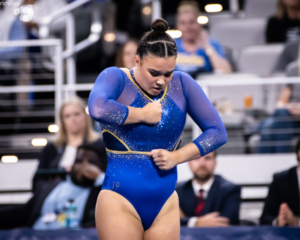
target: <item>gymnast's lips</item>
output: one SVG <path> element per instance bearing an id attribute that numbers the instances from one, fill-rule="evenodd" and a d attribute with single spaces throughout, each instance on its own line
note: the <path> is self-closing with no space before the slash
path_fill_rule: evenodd
<path id="1" fill-rule="evenodd" d="M 157 91 L 162 91 L 164 89 L 162 88 L 153 88 Z"/>

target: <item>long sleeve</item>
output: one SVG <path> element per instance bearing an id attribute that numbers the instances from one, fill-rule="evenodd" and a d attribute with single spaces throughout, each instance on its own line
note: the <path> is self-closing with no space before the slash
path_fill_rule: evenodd
<path id="1" fill-rule="evenodd" d="M 90 94 L 88 103 L 89 111 L 90 116 L 96 121 L 104 123 L 120 125 L 124 123 L 127 118 L 128 114 L 128 107 L 121 104 L 115 101 L 123 90 L 124 86 L 124 78 L 122 72 L 123 71 L 116 67 L 112 67 L 104 70 L 98 77 Z"/>
<path id="2" fill-rule="evenodd" d="M 209 153 L 215 150 L 227 142 L 228 138 L 227 135 L 226 130 L 216 110 L 206 96 L 202 89 L 195 80 L 185 73 L 181 73 L 181 79 L 182 81 L 184 94 L 187 102 L 187 112 L 202 131 L 202 134 L 196 138 L 193 142 L 198 148 L 202 157 Z"/>
<path id="3" fill-rule="evenodd" d="M 238 186 L 234 186 L 234 187 L 227 195 L 226 199 L 224 199 L 223 207 L 221 212 L 220 213 L 221 216 L 226 217 L 230 220 L 230 224 L 233 225 L 238 225 L 239 223 L 239 213 L 241 201 L 241 188 Z"/>
<path id="4" fill-rule="evenodd" d="M 278 215 L 281 202 L 280 200 L 280 196 L 278 184 L 278 180 L 274 177 L 273 182 L 270 184 L 269 189 L 268 196 L 266 197 L 264 206 L 263 210 L 262 215 L 260 218 L 260 224 L 263 225 L 272 225 L 273 221 Z"/>

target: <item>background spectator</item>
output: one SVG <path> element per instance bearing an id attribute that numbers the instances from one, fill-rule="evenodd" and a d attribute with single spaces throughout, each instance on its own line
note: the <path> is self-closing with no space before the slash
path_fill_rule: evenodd
<path id="1" fill-rule="evenodd" d="M 283 227 L 284 226 L 300 226 L 300 208 L 299 204 L 300 200 L 300 192 L 299 188 L 300 176 L 300 141 L 297 142 L 296 149 L 296 153 L 298 162 L 298 166 L 292 168 L 288 170 L 278 173 L 274 175 L 273 181 L 270 185 L 268 195 L 265 201 L 265 204 L 262 215 L 259 222 L 263 225 L 270 225 Z"/>
<path id="2" fill-rule="evenodd" d="M 298 37 L 300 29 L 300 0 L 279 0 L 278 3 L 277 14 L 269 19 L 266 30 L 266 39 L 267 43 L 279 43 L 283 42 L 296 40 Z"/>
<path id="3" fill-rule="evenodd" d="M 9 6 L 6 6 L 2 12 L 1 10 L 0 19 L 0 41 L 19 40 L 23 40 L 27 39 L 26 33 L 24 25 L 17 16 L 13 14 L 13 8 Z M 24 48 L 22 47 L 8 47 L 6 48 L 0 48 L 0 61 L 8 61 L 16 58 L 20 56 L 24 50 Z"/>
<path id="4" fill-rule="evenodd" d="M 32 228 L 38 230 L 54 229 L 65 228 L 64 209 L 69 199 L 73 199 L 73 203 L 77 208 L 77 214 L 81 227 L 95 227 L 95 209 L 97 198 L 102 186 L 106 164 L 106 159 L 103 159 L 103 151 L 92 145 L 83 145 L 78 148 L 76 159 L 69 176 L 65 180 L 57 179 L 52 182 L 46 182 L 38 187 L 33 197 L 23 206 L 9 208 L 0 210 L 0 229 L 7 229 L 25 227 Z"/>
<path id="5" fill-rule="evenodd" d="M 105 146 L 99 134 L 95 132 L 92 128 L 91 120 L 89 116 L 85 111 L 86 106 L 83 100 L 78 97 L 73 97 L 63 103 L 60 109 L 60 129 L 58 133 L 58 138 L 53 142 L 48 143 L 42 151 L 39 158 L 39 164 L 37 172 L 34 177 L 33 182 L 34 191 L 40 179 L 49 179 L 49 176 L 45 176 L 45 174 L 39 174 L 39 172 L 45 172 L 45 170 L 57 169 L 62 168 L 70 171 L 71 167 L 74 163 L 77 150 L 77 147 L 82 144 L 90 143 L 100 150 L 102 154 L 101 159 L 106 159 L 106 155 Z"/>
<path id="6" fill-rule="evenodd" d="M 239 211 L 241 199 L 240 195 L 241 193 L 240 187 L 226 180 L 218 175 L 214 175 L 214 171 L 216 166 L 216 152 L 212 152 L 203 157 L 189 162 L 189 166 L 194 176 L 193 179 L 183 183 L 178 184 L 176 190 L 178 194 L 179 198 L 181 221 L 181 225 L 191 227 L 198 227 L 227 226 L 230 224 L 239 224 Z"/>
<path id="7" fill-rule="evenodd" d="M 122 68 L 126 68 L 131 69 L 134 67 L 134 58 L 136 54 L 138 44 L 136 40 L 129 40 L 129 41 L 125 43 L 119 51 L 118 51 L 116 59 L 116 64 L 115 62 L 116 67 Z"/>
<path id="8" fill-rule="evenodd" d="M 267 119 L 261 122 L 254 130 L 259 131 L 261 136 L 259 146 L 257 150 L 258 153 L 279 153 L 288 152 L 292 151 L 292 142 L 293 138 L 299 136 L 299 132 L 294 130 L 300 128 L 300 111 L 299 84 L 289 84 L 284 87 L 281 91 L 278 100 L 276 104 L 276 109 L 272 115 Z M 291 42 L 286 45 L 276 64 L 275 71 L 284 71 L 288 65 L 288 64 L 293 62 L 298 61 L 299 55 L 299 38 L 295 41 Z"/>
<path id="9" fill-rule="evenodd" d="M 26 31 L 25 27 L 18 17 L 13 14 L 13 8 L 10 6 L 6 6 L 0 13 L 0 41 L 26 40 L 27 38 Z M 20 69 L 16 69 L 14 66 L 14 63 L 21 62 L 20 58 L 25 51 L 25 47 L 8 47 L 4 48 L 0 48 L 0 75 L 5 75 L 20 74 Z M 5 93 L 0 95 L 0 99 L 5 101 L 9 100 L 22 99 L 28 99 L 28 94 L 24 93 Z M 17 81 L 11 77 L 7 77 L 6 80 L 1 79 L 0 86 L 10 86 L 20 84 L 20 81 Z M 15 110 L 13 106 L 1 106 L 0 111 L 11 111 Z M 13 1 L 6 1 L 9 3 L 13 3 Z M 7 121 L 4 118 L 3 121 Z M 22 80 L 25 81 L 24 77 Z M 22 59 L 24 63 L 25 60 Z"/>
<path id="10" fill-rule="evenodd" d="M 275 67 L 274 70 L 274 71 L 279 72 L 284 72 L 289 64 L 297 60 L 298 60 L 299 50 L 299 37 L 298 39 L 290 42 L 286 44 L 283 51 L 279 57 Z"/>
<path id="11" fill-rule="evenodd" d="M 226 59 L 222 48 L 220 44 L 215 40 L 210 39 L 207 32 L 197 21 L 197 19 L 200 14 L 197 3 L 192 1 L 182 2 L 179 6 L 177 10 L 177 29 L 182 32 L 182 37 L 178 39 L 175 39 L 178 49 L 178 54 L 176 64 L 176 70 L 183 71 L 195 77 L 200 73 L 207 72 L 214 72 L 231 73 L 231 67 Z"/>

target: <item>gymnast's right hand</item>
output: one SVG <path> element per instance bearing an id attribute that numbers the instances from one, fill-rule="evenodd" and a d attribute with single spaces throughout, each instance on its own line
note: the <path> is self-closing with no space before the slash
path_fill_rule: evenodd
<path id="1" fill-rule="evenodd" d="M 161 118 L 162 111 L 162 107 L 160 101 L 162 100 L 158 99 L 160 100 L 149 103 L 142 108 L 143 114 L 143 122 L 150 124 L 156 124 L 160 122 Z"/>

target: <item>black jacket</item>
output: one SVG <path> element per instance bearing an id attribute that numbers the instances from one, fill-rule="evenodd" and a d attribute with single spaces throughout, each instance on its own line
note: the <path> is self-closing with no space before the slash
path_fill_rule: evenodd
<path id="1" fill-rule="evenodd" d="M 213 212 L 219 212 L 221 216 L 229 218 L 230 224 L 235 225 L 239 224 L 239 212 L 241 200 L 240 193 L 241 195 L 241 190 L 240 186 L 234 184 L 217 175 L 215 175 L 214 181 L 208 193 L 204 208 L 204 215 Z M 181 209 L 187 217 L 181 220 L 181 225 L 185 226 L 190 218 L 194 216 L 194 209 L 195 211 L 197 197 L 194 193 L 192 185 L 192 180 L 188 181 L 180 184 L 179 183 L 176 189 L 179 197 L 179 204 Z"/>
<path id="2" fill-rule="evenodd" d="M 273 220 L 278 216 L 280 205 L 283 203 L 287 203 L 290 209 L 291 209 L 295 216 L 300 216 L 300 197 L 298 180 L 297 171 L 297 167 L 294 167 L 289 170 L 274 174 L 273 180 L 269 187 L 269 192 L 267 197 L 265 201 L 265 204 L 262 215 L 259 222 L 263 225 L 272 225 Z"/>
<path id="3" fill-rule="evenodd" d="M 38 186 L 41 182 L 40 182 L 42 179 L 42 182 L 46 181 L 49 179 L 49 175 L 43 174 L 41 174 L 37 173 L 41 170 L 52 169 L 58 169 L 59 163 L 62 156 L 64 152 L 66 144 L 62 144 L 64 145 L 60 148 L 57 148 L 53 143 L 49 142 L 43 149 L 39 157 L 39 163 L 37 171 L 34 176 L 33 181 L 33 192 L 35 192 Z M 105 145 L 102 139 L 99 139 L 92 143 L 91 144 L 96 146 L 99 150 L 100 149 L 102 154 L 101 159 L 104 163 L 105 169 L 101 169 L 106 172 L 107 161 L 107 157 L 106 152 Z M 86 140 L 84 140 L 84 144 L 87 144 Z M 54 179 L 57 176 L 53 176 Z"/>
<path id="4" fill-rule="evenodd" d="M 27 228 L 31 228 L 40 216 L 41 209 L 46 198 L 52 191 L 61 181 L 60 179 L 55 179 L 57 180 L 44 182 L 41 187 L 38 187 L 34 195 L 25 205 L 3 209 L 0 209 L 0 229 L 8 229 L 25 227 Z M 102 186 L 97 187 L 93 187 L 86 202 L 83 216 L 81 226 L 86 228 L 91 227 L 95 227 L 95 209 L 97 198 Z"/>

